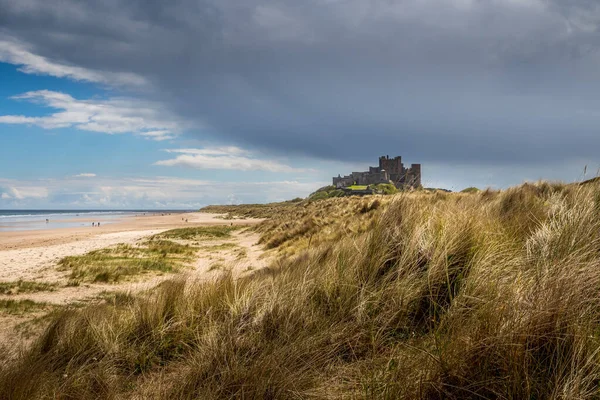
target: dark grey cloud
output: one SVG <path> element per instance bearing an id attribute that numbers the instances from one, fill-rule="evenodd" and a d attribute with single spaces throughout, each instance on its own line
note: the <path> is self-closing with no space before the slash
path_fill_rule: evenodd
<path id="1" fill-rule="evenodd" d="M 593 0 L 286 0 L 277 1 L 199 0 L 160 1 L 120 0 L 77 1 L 73 0 L 0 0 L 0 32 L 29 45 L 35 53 L 57 61 L 101 71 L 137 73 L 152 83 L 152 90 L 137 94 L 151 97 L 215 135 L 241 144 L 283 153 L 296 153 L 343 161 L 366 161 L 382 153 L 401 153 L 410 161 L 499 165 L 510 164 L 544 164 L 596 157 L 599 145 L 600 57 L 600 6 Z"/>

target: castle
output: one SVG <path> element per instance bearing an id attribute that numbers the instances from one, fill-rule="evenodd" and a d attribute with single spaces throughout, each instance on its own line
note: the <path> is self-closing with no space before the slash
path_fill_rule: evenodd
<path id="1" fill-rule="evenodd" d="M 411 168 L 405 168 L 403 164 L 400 156 L 389 158 L 389 156 L 381 156 L 379 159 L 379 167 L 369 167 L 369 171 L 361 172 L 353 172 L 349 175 L 343 177 L 339 175 L 333 178 L 333 185 L 338 188 L 342 188 L 354 185 L 367 185 L 385 183 L 392 183 L 398 188 L 417 187 L 421 187 L 421 164 L 411 164 Z"/>

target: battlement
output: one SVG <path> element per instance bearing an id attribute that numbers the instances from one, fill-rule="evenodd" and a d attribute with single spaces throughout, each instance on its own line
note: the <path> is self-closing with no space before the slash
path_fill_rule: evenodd
<path id="1" fill-rule="evenodd" d="M 369 170 L 364 172 L 353 172 L 349 175 L 343 176 L 339 175 L 333 178 L 333 185 L 338 188 L 342 188 L 354 185 L 367 185 L 385 183 L 392 183 L 399 188 L 421 187 L 421 164 L 411 164 L 410 168 L 405 168 L 402 162 L 401 155 L 391 158 L 387 155 L 379 158 L 379 167 L 369 167 Z"/>

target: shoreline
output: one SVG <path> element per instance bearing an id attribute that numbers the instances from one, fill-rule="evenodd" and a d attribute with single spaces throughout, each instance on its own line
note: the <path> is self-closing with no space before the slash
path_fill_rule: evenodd
<path id="1" fill-rule="evenodd" d="M 11 232 L 19 232 L 50 231 L 58 229 L 75 228 L 85 228 L 92 225 L 92 223 L 111 224 L 124 221 L 134 217 L 143 217 L 172 215 L 180 215 L 186 213 L 193 213 L 197 211 L 163 212 L 143 212 L 145 211 L 135 212 L 116 211 L 114 212 L 91 212 L 79 214 L 75 213 L 27 215 L 0 215 L 0 233 Z"/>
<path id="2" fill-rule="evenodd" d="M 213 214 L 196 212 L 187 212 L 163 214 L 159 213 L 146 215 L 121 217 L 114 222 L 103 224 L 99 227 L 92 227 L 91 223 L 97 221 L 90 219 L 83 222 L 88 222 L 87 226 L 42 229 L 38 230 L 24 230 L 4 231 L 0 232 L 0 251 L 42 247 L 79 241 L 92 238 L 98 235 L 125 232 L 152 230 L 163 230 L 203 225 L 244 224 L 254 224 L 262 220 L 224 220 L 218 217 L 222 214 Z M 182 215 L 186 215 L 188 222 L 182 220 Z"/>

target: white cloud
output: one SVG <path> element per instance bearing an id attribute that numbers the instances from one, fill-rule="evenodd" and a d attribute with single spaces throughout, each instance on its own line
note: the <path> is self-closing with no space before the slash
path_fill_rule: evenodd
<path id="1" fill-rule="evenodd" d="M 193 179 L 162 177 L 154 177 L 121 178 L 91 177 L 87 179 L 81 179 L 74 177 L 67 177 L 60 179 L 44 179 L 25 181 L 19 181 L 0 178 L 0 208 L 101 208 L 124 209 L 170 208 L 198 208 L 208 204 L 272 202 L 306 196 L 326 182 L 303 182 L 292 180 L 249 182 L 222 182 Z"/>
<path id="2" fill-rule="evenodd" d="M 7 115 L 5 116 L 0 116 L 0 121 L 1 123 L 12 124 L 33 124 L 38 120 L 34 117 L 28 117 L 20 115 Z"/>
<path id="3" fill-rule="evenodd" d="M 73 176 L 76 177 L 85 177 L 87 178 L 96 177 L 96 174 L 92 173 L 81 173 Z"/>
<path id="4" fill-rule="evenodd" d="M 190 148 L 178 149 L 174 149 L 164 150 L 170 153 L 179 153 L 185 154 L 204 155 L 214 156 L 233 155 L 246 155 L 250 154 L 250 152 L 235 146 L 219 146 L 217 147 L 211 147 L 199 149 Z"/>
<path id="5" fill-rule="evenodd" d="M 80 130 L 114 134 L 133 133 L 154 140 L 159 141 L 173 138 L 186 125 L 184 121 L 170 114 L 157 104 L 133 99 L 121 98 L 114 98 L 106 100 L 96 99 L 80 100 L 64 93 L 46 90 L 28 92 L 12 98 L 16 100 L 24 100 L 54 109 L 59 111 L 49 115 L 40 117 L 32 117 L 20 115 L 0 115 L 0 123 L 11 124 L 27 124 L 34 125 L 47 129 L 54 129 L 71 127 Z"/>
<path id="6" fill-rule="evenodd" d="M 16 41 L 0 40 L 0 62 L 8 63 L 21 66 L 19 71 L 29 74 L 44 74 L 61 78 L 67 78 L 78 81 L 84 81 L 115 85 L 141 86 L 146 84 L 146 80 L 142 77 L 136 74 L 127 72 L 113 72 L 93 70 L 52 61 L 46 58 L 33 53 L 23 44 Z"/>
<path id="7" fill-rule="evenodd" d="M 34 186 L 24 185 L 26 186 L 12 187 L 8 187 L 2 192 L 1 199 L 15 199 L 20 200 L 33 198 L 34 199 L 46 198 L 48 195 L 48 188 L 41 186 Z"/>
<path id="8" fill-rule="evenodd" d="M 307 169 L 295 168 L 274 160 L 267 160 L 253 157 L 251 153 L 237 147 L 212 147 L 214 148 L 192 149 L 171 149 L 166 151 L 170 153 L 180 153 L 174 159 L 162 160 L 155 163 L 155 165 L 168 166 L 181 166 L 198 169 L 213 169 L 228 170 L 251 171 L 286 172 L 307 172 Z"/>
<path id="9" fill-rule="evenodd" d="M 144 132 L 140 133 L 140 135 L 153 140 L 158 141 L 162 141 L 172 139 L 175 137 L 168 131 L 163 130 L 161 131 L 152 131 Z"/>

